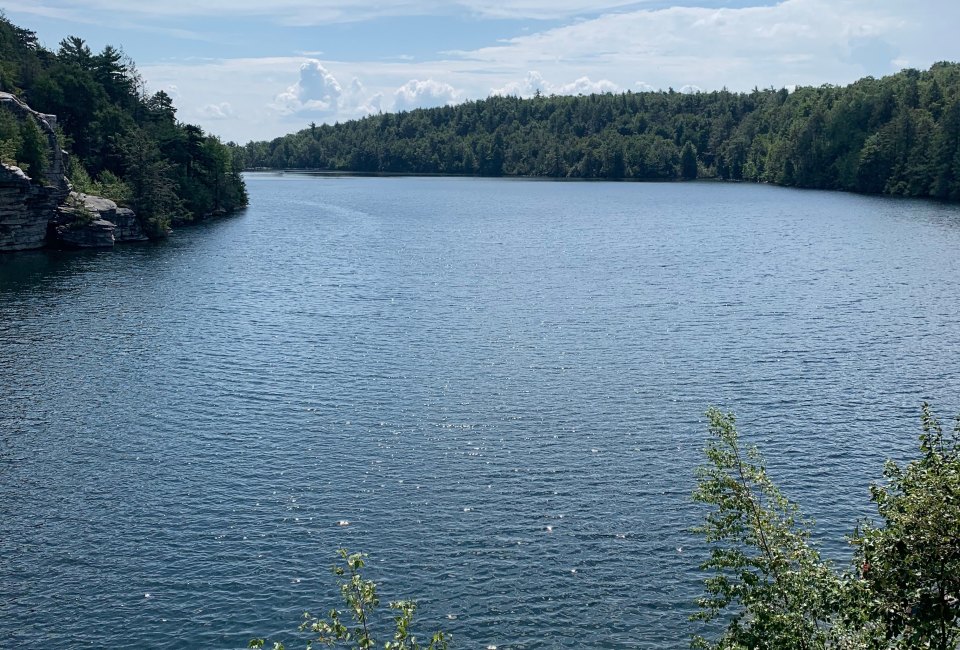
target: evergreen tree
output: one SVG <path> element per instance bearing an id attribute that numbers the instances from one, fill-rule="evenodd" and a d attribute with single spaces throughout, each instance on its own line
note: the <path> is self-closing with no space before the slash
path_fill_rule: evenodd
<path id="1" fill-rule="evenodd" d="M 154 237 L 162 236 L 168 231 L 172 221 L 183 214 L 184 208 L 176 190 L 177 185 L 173 175 L 173 165 L 167 160 L 163 158 L 157 145 L 143 130 L 134 129 L 116 139 L 116 147 L 121 156 L 125 179 L 130 184 L 132 205 L 149 234 Z"/>
<path id="2" fill-rule="evenodd" d="M 106 193 L 135 207 L 150 233 L 159 236 L 166 232 L 170 224 L 244 206 L 247 199 L 235 152 L 197 127 L 178 122 L 172 99 L 163 90 L 149 97 L 142 95 L 142 82 L 132 61 L 119 49 L 109 45 L 96 55 L 82 38 L 73 35 L 61 41 L 55 54 L 40 47 L 34 33 L 11 24 L 0 12 L 0 89 L 19 95 L 38 112 L 56 114 L 63 137 L 60 145 L 71 148 L 72 176 L 90 189 Z M 7 162 L 19 162 L 35 177 L 48 165 L 46 135 L 30 120 L 22 121 L 0 109 L 0 158 Z"/>
<path id="3" fill-rule="evenodd" d="M 698 174 L 697 153 L 695 148 L 692 143 L 688 141 L 684 146 L 681 152 L 681 160 L 680 165 L 682 178 L 688 180 L 696 179 Z"/>
<path id="4" fill-rule="evenodd" d="M 843 88 L 831 86 L 760 90 L 745 94 L 722 91 L 692 95 L 673 92 L 622 93 L 572 97 L 493 97 L 456 106 L 416 110 L 395 115 L 382 114 L 334 125 L 309 125 L 301 131 L 267 142 L 251 142 L 242 148 L 246 166 L 257 167 L 332 169 L 346 171 L 643 179 L 652 180 L 705 177 L 768 182 L 794 186 L 960 199 L 955 179 L 960 166 L 953 137 L 951 102 L 960 101 L 960 64 L 938 63 L 926 71 L 909 70 L 881 79 L 866 78 Z"/>
<path id="5" fill-rule="evenodd" d="M 47 139 L 32 117 L 20 121 L 20 144 L 17 154 L 18 162 L 35 182 L 42 183 L 47 182 L 43 177 L 48 164 L 48 157 L 47 153 L 48 147 Z"/>
<path id="6" fill-rule="evenodd" d="M 0 163 L 15 165 L 21 148 L 21 131 L 20 126 L 15 116 L 8 110 L 4 107 L 0 105 Z"/>

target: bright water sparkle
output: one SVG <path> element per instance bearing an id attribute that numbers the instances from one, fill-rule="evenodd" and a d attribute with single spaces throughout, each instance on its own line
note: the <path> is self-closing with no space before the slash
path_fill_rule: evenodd
<path id="1" fill-rule="evenodd" d="M 945 417 L 960 407 L 960 209 L 931 203 L 728 184 L 600 184 L 458 179 L 325 178 L 249 174 L 251 208 L 243 214 L 179 231 L 168 242 L 92 253 L 26 253 L 0 257 L 0 639 L 11 647 L 236 648 L 256 634 L 290 639 L 303 610 L 327 611 L 337 596 L 328 570 L 338 546 L 368 551 L 385 599 L 417 597 L 422 630 L 451 629 L 459 647 L 686 647 L 703 546 L 687 532 L 701 513 L 688 499 L 705 435 L 702 413 L 711 404 L 737 411 L 743 433 L 763 448 L 780 483 L 818 522 L 819 539 L 838 557 L 855 518 L 870 513 L 866 485 L 879 477 L 884 457 L 906 458 L 914 447 L 920 401 L 929 398 Z"/>

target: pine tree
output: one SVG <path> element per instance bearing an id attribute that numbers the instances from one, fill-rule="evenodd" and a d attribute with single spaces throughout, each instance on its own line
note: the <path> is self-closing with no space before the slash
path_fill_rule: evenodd
<path id="1" fill-rule="evenodd" d="M 698 175 L 697 153 L 696 148 L 689 140 L 683 147 L 681 153 L 681 177 L 686 180 L 696 179 Z"/>

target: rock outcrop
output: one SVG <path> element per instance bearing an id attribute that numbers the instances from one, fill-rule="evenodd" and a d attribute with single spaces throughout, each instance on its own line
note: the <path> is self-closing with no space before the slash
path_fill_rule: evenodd
<path id="1" fill-rule="evenodd" d="M 56 117 L 36 112 L 10 93 L 0 93 L 0 105 L 20 120 L 33 119 L 47 140 L 47 168 L 40 171 L 40 182 L 35 182 L 17 167 L 4 164 L 0 169 L 0 250 L 24 250 L 43 247 L 46 243 L 47 225 L 59 204 L 65 199 L 69 191 L 69 185 L 64 175 L 64 159 L 55 133 Z"/>
<path id="2" fill-rule="evenodd" d="M 148 241 L 148 236 L 144 233 L 139 220 L 134 211 L 129 208 L 117 207 L 113 215 L 107 219 L 115 224 L 116 228 L 114 235 L 117 242 L 139 242 Z"/>
<path id="3" fill-rule="evenodd" d="M 12 251 L 25 250 L 43 247 L 46 242 L 48 224 L 62 198 L 61 194 L 52 188 L 32 183 L 30 178 L 19 168 L 0 164 L 0 251 Z"/>
<path id="4" fill-rule="evenodd" d="M 88 248 L 113 248 L 115 241 L 115 227 L 113 223 L 102 219 L 96 219 L 91 221 L 77 222 L 51 227 L 51 235 L 59 248 L 75 249 Z"/>
<path id="5" fill-rule="evenodd" d="M 63 248 L 97 248 L 112 247 L 115 242 L 145 241 L 148 239 L 141 229 L 139 221 L 131 209 L 118 207 L 111 199 L 71 191 L 65 203 L 57 209 L 55 218 L 49 223 L 48 241 L 54 245 Z"/>
<path id="6" fill-rule="evenodd" d="M 47 140 L 47 168 L 40 171 L 40 179 L 27 176 L 20 168 L 4 164 L 0 166 L 0 251 L 13 251 L 40 248 L 48 245 L 72 248 L 95 248 L 112 247 L 115 241 L 143 241 L 147 239 L 134 212 L 127 208 L 121 208 L 109 199 L 73 192 L 65 174 L 65 154 L 60 148 L 56 133 L 56 116 L 36 112 L 12 94 L 0 92 L 0 105 L 21 120 L 32 119 L 39 127 Z"/>

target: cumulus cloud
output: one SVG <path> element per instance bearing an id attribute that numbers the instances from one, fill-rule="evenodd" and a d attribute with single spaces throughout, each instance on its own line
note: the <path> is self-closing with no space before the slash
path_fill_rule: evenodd
<path id="1" fill-rule="evenodd" d="M 597 94 L 611 92 L 618 92 L 619 88 L 616 84 L 608 80 L 604 79 L 596 81 L 591 81 L 589 77 L 583 76 L 570 83 L 561 85 L 556 88 L 555 94 L 567 95 L 582 94 Z"/>
<path id="2" fill-rule="evenodd" d="M 361 81 L 355 77 L 344 87 L 338 80 L 335 75 L 320 62 L 314 59 L 309 59 L 300 65 L 298 81 L 276 96 L 270 107 L 284 116 L 295 116 L 299 115 L 315 117 L 322 119 L 352 119 L 382 111 L 382 93 L 369 93 Z"/>
<path id="3" fill-rule="evenodd" d="M 609 92 L 616 92 L 620 90 L 619 86 L 611 81 L 604 79 L 592 82 L 588 76 L 581 77 L 570 83 L 556 85 L 544 79 L 543 75 L 537 71 L 529 71 L 523 81 L 517 82 L 510 82 L 503 86 L 492 90 L 490 94 L 494 95 L 528 97 L 535 95 L 537 91 L 547 95 L 562 95 L 599 94 Z"/>
<path id="4" fill-rule="evenodd" d="M 393 105 L 395 110 L 410 110 L 416 108 L 436 107 L 456 103 L 460 98 L 460 93 L 450 84 L 436 81 L 432 79 L 422 80 L 413 79 L 403 85 L 394 92 Z"/>
<path id="5" fill-rule="evenodd" d="M 341 85 L 337 80 L 323 65 L 320 61 L 311 59 L 300 65 L 299 80 L 284 92 L 277 95 L 272 106 L 281 113 L 287 115 L 295 113 L 334 113 L 338 107 L 338 102 L 343 92 Z"/>
<path id="6" fill-rule="evenodd" d="M 339 105 L 341 110 L 347 115 L 351 117 L 361 117 L 372 114 L 379 113 L 382 109 L 382 93 L 369 94 L 364 85 L 358 78 L 354 77 L 346 90 L 340 99 Z"/>
<path id="7" fill-rule="evenodd" d="M 703 92 L 702 88 L 698 86 L 691 84 L 686 84 L 681 87 L 678 91 L 684 94 L 697 94 Z"/>
<path id="8" fill-rule="evenodd" d="M 519 0 L 507 9 L 536 13 L 560 6 L 553 20 L 515 37 L 489 40 L 487 47 L 408 59 L 363 58 L 363 52 L 339 61 L 323 60 L 337 84 L 322 82 L 317 92 L 310 80 L 325 77 L 315 65 L 300 78 L 296 71 L 308 58 L 300 56 L 199 60 L 166 59 L 161 63 L 143 63 L 139 68 L 155 91 L 177 83 L 182 99 L 176 102 L 186 115 L 195 115 L 201 107 L 228 102 L 238 110 L 232 119 L 203 118 L 200 124 L 231 139 L 270 138 L 295 129 L 310 121 L 341 121 L 373 112 L 481 98 L 490 94 L 533 95 L 538 89 L 543 93 L 606 91 L 603 80 L 622 89 L 649 90 L 695 85 L 708 91 L 726 87 L 734 91 L 766 86 L 785 87 L 851 82 L 867 73 L 877 76 L 908 66 L 923 68 L 938 60 L 960 60 L 960 43 L 953 32 L 960 17 L 960 3 L 936 2 L 895 3 L 872 0 L 779 0 L 767 3 L 723 3 L 713 0 L 688 3 L 634 1 L 612 13 L 596 8 L 577 20 L 560 21 L 562 12 L 588 0 Z M 206 12 L 222 0 L 201 3 L 172 0 L 162 3 L 132 3 L 127 0 L 90 0 L 83 4 L 110 4 L 123 12 L 166 11 L 182 5 L 183 11 Z M 251 0 L 232 0 L 229 7 L 264 16 L 264 20 L 280 20 L 278 7 L 298 3 L 306 11 L 321 11 L 314 0 L 281 0 L 269 5 Z M 423 5 L 421 14 L 453 16 L 457 7 L 471 6 L 478 21 L 497 9 L 492 0 L 453 0 L 445 5 Z M 396 10 L 406 1 L 408 9 L 422 0 L 384 0 Z M 329 110 L 309 115 L 303 108 L 329 106 Z M 432 91 L 423 85 L 432 80 L 445 81 Z M 620 0 L 598 0 L 609 8 Z M 357 87 L 350 80 L 356 76 L 364 82 Z M 334 0 L 323 8 L 352 0 Z M 357 19 L 364 11 L 350 12 Z"/>
<path id="9" fill-rule="evenodd" d="M 203 106 L 198 109 L 198 114 L 203 118 L 216 120 L 227 119 L 233 116 L 234 114 L 233 108 L 229 102 L 223 102 L 216 104 L 208 104 Z"/>
<path id="10" fill-rule="evenodd" d="M 529 97 L 535 95 L 538 90 L 543 94 L 550 94 L 550 84 L 546 82 L 541 73 L 537 71 L 529 71 L 524 79 L 525 80 L 509 82 L 502 87 L 493 89 L 490 94 L 504 96 Z"/>

